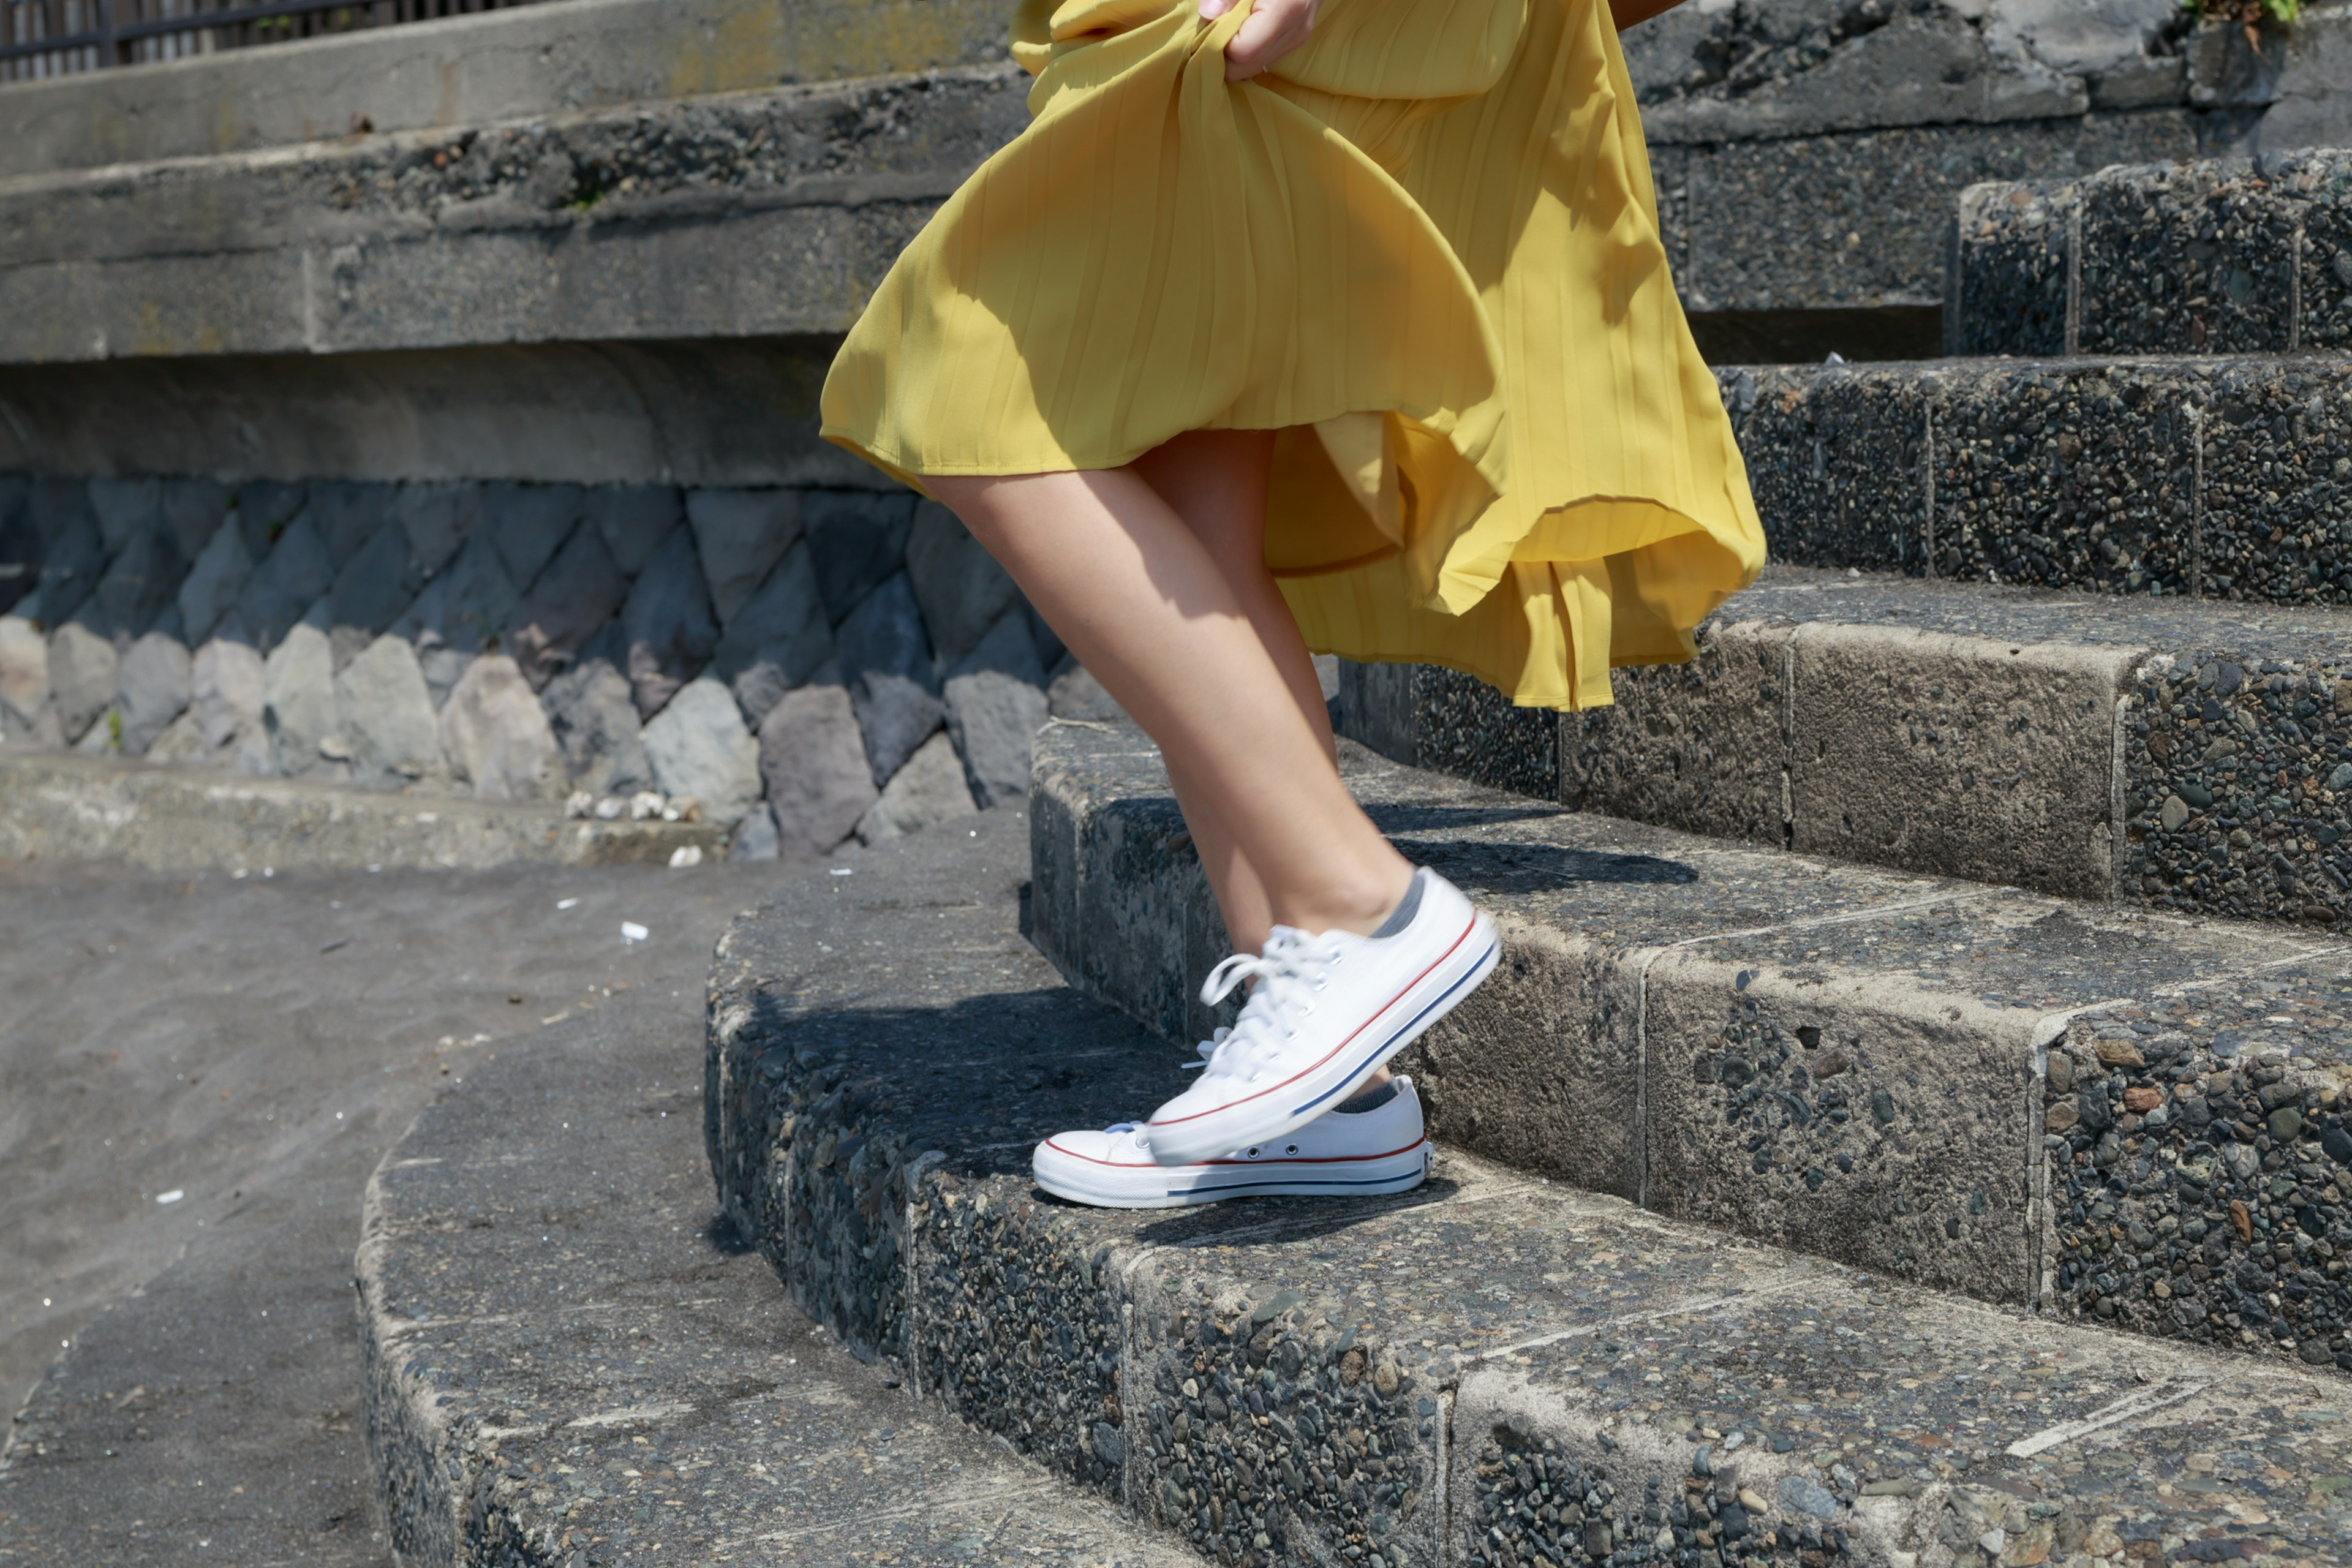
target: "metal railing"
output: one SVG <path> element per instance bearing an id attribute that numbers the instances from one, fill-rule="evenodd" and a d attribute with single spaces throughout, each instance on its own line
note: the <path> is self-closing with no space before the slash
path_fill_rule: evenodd
<path id="1" fill-rule="evenodd" d="M 0 0 L 0 82 L 53 77 L 381 26 L 509 8 L 538 0 Z"/>

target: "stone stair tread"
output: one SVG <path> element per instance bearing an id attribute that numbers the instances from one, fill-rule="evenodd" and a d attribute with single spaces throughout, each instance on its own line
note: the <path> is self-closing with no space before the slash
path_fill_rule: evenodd
<path id="1" fill-rule="evenodd" d="M 841 1561 L 912 1563 L 1013 1560 L 1170 1568 L 1192 1557 L 926 1409 L 791 1307 L 759 1256 L 713 1233 L 694 1062 L 675 1039 L 649 1040 L 587 1020 L 548 1030 L 499 1057 L 425 1116 L 386 1159 L 373 1185 L 360 1268 L 370 1445 L 403 1561 L 527 1561 L 567 1564 Z"/>
<path id="2" fill-rule="evenodd" d="M 1615 707 L 1565 716 L 1517 709 L 1466 678 L 1426 668 L 1341 667 L 1339 727 L 1399 759 L 1611 816 L 1868 863 L 2181 911 L 2336 928 L 2352 913 L 2352 615 L 2336 606 L 2087 593 L 1775 564 L 1699 629 L 1697 658 L 1681 666 L 1619 672 Z"/>
<path id="3" fill-rule="evenodd" d="M 1920 1283 L 2069 1315 L 2096 1314 L 2147 1331 L 2352 1368 L 2352 1127 L 2339 1083 L 2352 1062 L 2352 947 L 2287 928 L 2173 915 L 1895 873 L 1549 808 L 1350 749 L 1349 784 L 1400 846 L 1457 880 L 1498 918 L 1507 961 L 1481 992 L 1408 1055 L 1440 1140 L 1578 1186 Z M 1036 937 L 1076 984 L 1178 1038 L 1210 1022 L 1184 990 L 1220 945 L 1208 888 L 1177 833 L 1157 761 L 1138 737 L 1060 727 L 1039 740 Z"/>
<path id="4" fill-rule="evenodd" d="M 2352 610 L 2328 604 L 2294 605 L 2083 592 L 1774 563 L 1717 614 L 1718 618 L 1809 624 L 1899 619 L 1903 629 L 2025 644 L 2072 644 L 2157 651 L 2210 648 L 2250 657 L 2330 663 L 2352 660 Z"/>
<path id="5" fill-rule="evenodd" d="M 1137 1114 L 1182 1053 L 1057 983 L 1020 934 L 1021 835 L 992 816 L 965 837 L 927 834 L 856 861 L 846 879 L 813 869 L 730 931 L 713 971 L 709 1094 L 712 1156 L 722 1193 L 805 1308 L 866 1350 L 897 1353 L 923 1394 L 1132 1513 L 1235 1563 L 1551 1561 L 1676 1560 L 1650 1542 L 1675 1524 L 1640 1510 L 1707 1496 L 1717 1525 L 1744 1487 L 1765 1505 L 1740 1540 L 1760 1562 L 1954 1562 L 1922 1553 L 2008 1531 L 2022 1564 L 2147 1539 L 2197 1559 L 2339 1557 L 2352 1537 L 2340 1378 L 2005 1311 L 1675 1220 L 1447 1147 L 1431 1184 L 1396 1200 L 1260 1199 L 1187 1211 L 1102 1212 L 1043 1198 L 1025 1176 L 1026 1139 Z M 1078 773 L 1108 817 L 1127 919 L 1078 900 L 1090 933 L 1166 954 L 1169 886 L 1148 867 L 1170 830 L 1132 730 L 1065 724 L 1047 733 L 1033 826 L 1039 865 L 1084 847 L 1052 843 Z M 1431 832 L 1594 830 L 1571 816 L 1537 822 L 1523 802 L 1356 756 L 1355 785 Z M 1026 1091 L 968 1118 L 977 1000 L 1010 996 L 1033 1026 L 985 1038 L 993 1072 Z M 1556 1499 L 1508 1500 L 1531 1455 L 1576 1469 L 1595 1517 L 1559 1524 Z M 896 1321 L 860 1318 L 855 1300 L 890 1293 L 878 1271 L 850 1289 L 839 1260 L 866 1249 L 898 1256 Z M 1681 840 L 1689 852 L 1790 868 L 1790 858 Z M 1029 910 L 1042 937 L 1056 890 L 1041 873 Z M 944 927 L 909 963 L 905 932 Z M 1627 826 L 1629 842 L 1672 847 L 1675 836 Z"/>

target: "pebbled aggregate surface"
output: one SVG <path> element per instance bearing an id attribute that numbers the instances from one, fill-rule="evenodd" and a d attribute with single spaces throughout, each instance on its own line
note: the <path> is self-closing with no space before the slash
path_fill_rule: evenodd
<path id="1" fill-rule="evenodd" d="M 1674 1564 L 1913 1563 L 1924 1565 L 2336 1561 L 2352 1543 L 2342 1384 L 2332 1373 L 1999 1310 L 1674 1220 L 1449 1150 L 1418 1193 L 1360 1201 L 1251 1200 L 1194 1211 L 1098 1212 L 1044 1198 L 1024 1179 L 1020 1140 L 1067 1120 L 1132 1113 L 1136 1096 L 1171 1079 L 1176 1052 L 1055 983 L 1019 932 L 1022 826 L 992 816 L 963 842 L 908 840 L 887 880 L 862 863 L 845 891 L 801 885 L 737 923 L 714 974 L 709 1037 L 712 1165 L 728 1205 L 756 1217 L 770 1264 L 850 1346 L 898 1367 L 928 1403 L 1041 1460 L 1061 1479 L 1221 1563 Z M 858 1184 L 854 1166 L 900 1120 L 910 1131 L 889 1159 L 907 1226 L 896 1339 L 835 1291 L 808 1296 L 803 1226 L 851 1231 L 838 1203 L 802 1220 L 803 1170 Z M 1117 729 L 1050 730 L 1036 798 L 1086 815 L 1073 779 L 1084 772 L 1108 814 L 1146 795 L 1133 741 Z M 963 1112 L 972 997 L 1019 996 L 1056 1027 L 992 1037 L 998 1068 L 1043 1103 Z M 1507 797 L 1433 780 L 1387 800 L 1434 839 L 1433 814 L 1484 800 L 1522 845 L 1531 820 Z M 902 984 L 924 989 L 936 1068 L 913 1053 L 919 1024 L 890 1016 Z M 926 921 L 948 929 L 918 960 L 877 934 Z M 864 1138 L 844 1161 L 845 1106 L 870 1088 Z M 772 1110 L 830 1078 L 824 1096 L 782 1121 Z M 1087 909 L 1043 886 L 1029 910 Z M 1134 922 L 1092 940 L 1144 942 L 1153 931 Z M 1360 789 L 1392 772 L 1356 758 Z"/>

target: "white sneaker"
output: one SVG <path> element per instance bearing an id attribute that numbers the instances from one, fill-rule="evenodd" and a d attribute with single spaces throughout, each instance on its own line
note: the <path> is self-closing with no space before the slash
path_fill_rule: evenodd
<path id="1" fill-rule="evenodd" d="M 1213 1005 L 1247 979 L 1257 979 L 1256 988 L 1194 1086 L 1157 1110 L 1147 1125 L 1152 1156 L 1163 1165 L 1187 1165 L 1231 1150 L 1278 1140 L 1354 1094 L 1377 1069 L 1465 997 L 1496 964 L 1500 948 L 1490 921 L 1446 880 L 1423 867 L 1395 914 L 1371 937 L 1334 931 L 1318 936 L 1277 925 L 1261 955 L 1235 954 L 1213 970 L 1201 994 Z"/>
<path id="2" fill-rule="evenodd" d="M 1174 1166 L 1156 1163 L 1146 1131 L 1135 1123 L 1055 1135 L 1037 1146 L 1034 1158 L 1034 1180 L 1045 1191 L 1072 1201 L 1105 1207 L 1155 1208 L 1202 1204 L 1247 1195 L 1357 1195 L 1397 1194 L 1415 1188 L 1425 1179 L 1433 1158 L 1412 1079 L 1399 1077 L 1393 1095 L 1360 1111 L 1338 1108 L 1275 1142 L 1248 1146 L 1212 1160 Z"/>

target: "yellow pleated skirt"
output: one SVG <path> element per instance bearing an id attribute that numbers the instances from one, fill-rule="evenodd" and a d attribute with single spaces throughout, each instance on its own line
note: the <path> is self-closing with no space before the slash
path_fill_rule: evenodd
<path id="1" fill-rule="evenodd" d="M 891 268 L 835 361 L 822 397 L 824 436 L 919 489 L 926 476 L 1017 474 L 1119 467 L 1186 430 L 1277 430 L 1265 553 L 1311 647 L 1360 659 L 1432 662 L 1475 674 L 1523 705 L 1574 709 L 1609 703 L 1611 667 L 1687 659 L 1697 622 L 1760 569 L 1764 542 L 1730 426 L 1671 287 L 1635 101 L 1605 0 L 1329 0 L 1308 43 L 1250 82 L 1226 82 L 1222 52 L 1247 7 L 1207 24 L 1192 0 L 1024 0 L 1014 27 L 1013 54 L 1033 74 L 1032 124 L 951 196 Z"/>

